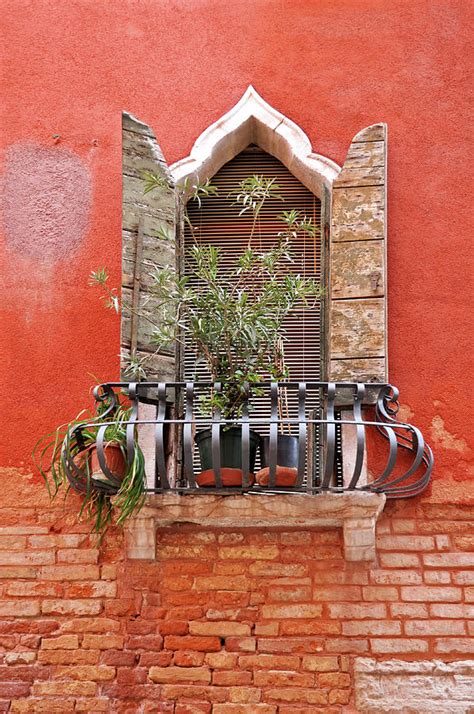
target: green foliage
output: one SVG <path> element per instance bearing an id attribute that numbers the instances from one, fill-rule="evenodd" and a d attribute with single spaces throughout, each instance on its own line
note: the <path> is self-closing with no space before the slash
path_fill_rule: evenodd
<path id="1" fill-rule="evenodd" d="M 129 516 L 139 511 L 144 502 L 145 466 L 143 453 L 136 443 L 133 461 L 128 467 L 120 486 L 111 485 L 111 493 L 107 493 L 96 488 L 90 469 L 90 450 L 95 447 L 98 430 L 103 424 L 108 424 L 104 436 L 104 445 L 111 444 L 119 446 L 126 460 L 126 427 L 131 414 L 131 409 L 123 404 L 119 404 L 112 413 L 103 414 L 107 405 L 100 403 L 96 415 L 84 410 L 71 422 L 58 427 L 55 432 L 47 435 L 38 441 L 33 452 L 33 460 L 43 478 L 52 501 L 63 490 L 67 494 L 71 488 L 67 477 L 66 466 L 72 462 L 81 468 L 85 476 L 86 491 L 81 495 L 82 501 L 78 518 L 84 516 L 93 523 L 93 531 L 98 535 L 99 544 L 113 520 L 118 525 L 122 525 Z"/>

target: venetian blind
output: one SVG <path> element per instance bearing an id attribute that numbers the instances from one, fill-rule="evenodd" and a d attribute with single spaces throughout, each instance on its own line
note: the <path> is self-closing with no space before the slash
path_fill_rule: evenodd
<path id="1" fill-rule="evenodd" d="M 251 145 L 222 167 L 212 179 L 212 183 L 218 187 L 219 197 L 203 198 L 200 207 L 196 201 L 190 201 L 187 206 L 188 215 L 193 228 L 194 238 L 189 227 L 185 227 L 184 250 L 188 251 L 194 240 L 220 247 L 222 252 L 223 276 L 235 266 L 236 258 L 246 250 L 253 220 L 250 212 L 239 217 L 239 207 L 232 205 L 233 200 L 229 193 L 235 191 L 242 180 L 256 174 L 277 180 L 279 194 L 283 196 L 284 202 L 276 199 L 266 201 L 260 215 L 258 228 L 253 239 L 252 246 L 257 250 L 265 251 L 273 246 L 284 225 L 276 218 L 284 210 L 296 209 L 307 217 L 312 219 L 318 230 L 316 236 L 301 236 L 292 242 L 292 253 L 294 260 L 290 270 L 320 282 L 322 277 L 321 240 L 321 201 L 292 175 L 282 163 L 256 146 Z M 299 307 L 288 316 L 284 325 L 285 340 L 284 345 L 285 359 L 291 381 L 317 381 L 321 379 L 322 369 L 322 306 L 318 304 L 309 308 Z M 187 380 L 210 379 L 203 364 L 197 364 L 192 344 L 186 344 L 184 352 L 184 375 Z M 266 417 L 270 414 L 268 400 L 260 399 L 250 416 Z M 293 400 L 290 396 L 289 410 L 293 417 Z M 259 428 L 260 433 L 265 433 L 265 428 Z M 311 406 L 318 407 L 317 401 Z"/>

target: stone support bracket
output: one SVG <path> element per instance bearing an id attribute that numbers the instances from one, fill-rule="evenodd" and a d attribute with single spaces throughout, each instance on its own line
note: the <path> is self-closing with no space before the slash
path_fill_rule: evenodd
<path id="1" fill-rule="evenodd" d="M 315 495 L 303 494 L 239 494 L 235 495 L 181 494 L 170 493 L 150 495 L 140 513 L 130 520 L 126 528 L 126 545 L 128 558 L 150 560 L 156 557 L 156 528 L 192 524 L 206 528 L 280 528 L 284 529 L 295 528 L 301 529 L 318 528 L 343 528 L 345 558 L 350 561 L 366 561 L 375 558 L 375 523 L 385 505 L 385 495 L 360 492 L 347 492 L 342 494 L 328 493 Z"/>

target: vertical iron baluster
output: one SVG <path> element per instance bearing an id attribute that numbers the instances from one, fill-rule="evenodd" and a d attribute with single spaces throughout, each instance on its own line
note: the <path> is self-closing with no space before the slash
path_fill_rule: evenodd
<path id="1" fill-rule="evenodd" d="M 221 409 L 215 406 L 212 416 L 211 441 L 212 447 L 212 464 L 214 475 L 216 489 L 222 489 L 221 466 L 221 440 L 220 436 L 221 432 L 221 426 L 220 422 L 221 418 Z M 216 393 L 220 393 L 222 390 L 222 384 L 217 382 L 214 385 L 214 389 Z"/>
<path id="2" fill-rule="evenodd" d="M 135 452 L 136 422 L 138 418 L 138 407 L 139 405 L 137 389 L 137 383 L 130 383 L 128 389 L 128 394 L 129 398 L 132 403 L 130 417 L 126 426 L 126 438 L 127 460 L 127 464 L 130 468 L 134 460 Z"/>
<path id="3" fill-rule="evenodd" d="M 278 450 L 278 383 L 272 381 L 271 386 L 271 411 L 270 424 L 269 447 L 269 488 L 275 488 L 276 484 L 277 448 Z"/>
<path id="4" fill-rule="evenodd" d="M 167 474 L 164 437 L 164 420 L 166 417 L 166 383 L 159 383 L 158 388 L 158 403 L 157 418 L 155 432 L 155 453 L 156 473 L 158 482 L 156 484 L 157 488 L 169 489 L 170 486 Z"/>
<path id="5" fill-rule="evenodd" d="M 242 416 L 241 420 L 242 424 L 242 459 L 241 463 L 242 469 L 242 484 L 244 489 L 248 489 L 249 485 L 249 469 L 250 447 L 249 443 L 250 439 L 250 434 L 248 410 L 249 384 L 246 382 L 244 387 L 245 393 L 245 401 L 242 407 Z"/>
<path id="6" fill-rule="evenodd" d="M 324 475 L 323 479 L 322 488 L 328 489 L 333 474 L 335 453 L 335 436 L 336 430 L 334 404 L 336 393 L 336 387 L 335 383 L 330 382 L 327 386 L 326 428 L 325 461 Z"/>
<path id="7" fill-rule="evenodd" d="M 306 383 L 299 383 L 298 392 L 298 415 L 299 423 L 298 446 L 298 470 L 296 487 L 300 487 L 302 485 L 306 468 L 306 441 L 307 435 L 306 412 Z M 308 472 L 308 482 L 311 483 L 312 479 Z"/>
<path id="8" fill-rule="evenodd" d="M 191 381 L 186 383 L 185 408 L 185 417 L 183 427 L 183 439 L 184 461 L 184 474 L 189 486 L 193 488 L 195 487 L 195 482 L 193 470 L 193 449 L 192 432 L 193 412 L 194 390 L 194 385 Z"/>
<path id="9" fill-rule="evenodd" d="M 362 405 L 366 390 L 364 384 L 360 383 L 356 385 L 356 390 L 354 395 L 353 412 L 354 422 L 356 425 L 356 458 L 352 477 L 348 489 L 350 490 L 354 490 L 358 482 L 361 472 L 363 464 L 365 448 L 365 427 L 362 418 Z"/>

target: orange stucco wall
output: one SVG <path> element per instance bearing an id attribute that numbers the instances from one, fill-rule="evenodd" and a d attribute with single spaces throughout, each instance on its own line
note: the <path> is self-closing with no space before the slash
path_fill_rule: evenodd
<path id="1" fill-rule="evenodd" d="M 7 418 L 4 462 L 27 466 L 36 436 L 77 412 L 93 379 L 114 379 L 118 370 L 119 324 L 112 314 L 106 313 L 86 280 L 91 269 L 107 263 L 117 284 L 120 270 L 121 112 L 124 108 L 152 125 L 169 163 L 187 154 L 198 134 L 236 102 L 250 82 L 270 103 L 297 122 L 308 134 L 315 150 L 341 163 L 354 133 L 377 120 L 389 123 L 389 356 L 391 381 L 400 387 L 402 400 L 433 445 L 437 456 L 437 479 L 459 479 L 466 475 L 470 453 L 466 440 L 469 403 L 465 390 L 469 364 L 469 277 L 468 115 L 467 111 L 469 1 L 341 0 L 195 0 L 49 1 L 3 0 L 1 20 L 6 30 L 2 143 L 7 171 L 7 206 L 4 222 L 2 325 L 7 341 L 1 369 L 8 386 L 1 397 Z M 54 198 L 63 188 L 50 171 L 57 157 L 67 189 L 61 210 Z"/>

